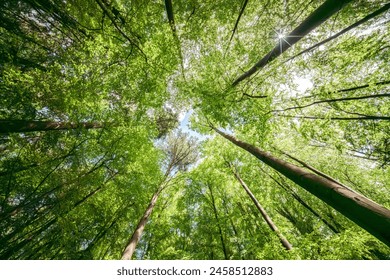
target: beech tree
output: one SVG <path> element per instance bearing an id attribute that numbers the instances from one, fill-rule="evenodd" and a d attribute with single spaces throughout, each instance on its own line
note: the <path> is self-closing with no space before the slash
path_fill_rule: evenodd
<path id="1" fill-rule="evenodd" d="M 390 259 L 389 235 L 390 127 L 389 77 L 389 43 L 388 0 L 339 1 L 333 0 L 311 1 L 184 0 L 138 1 L 75 0 L 69 1 L 41 0 L 3 0 L 0 4 L 0 229 L 0 259 L 7 259 L 379 259 Z"/>
<path id="2" fill-rule="evenodd" d="M 233 174 L 240 183 L 248 195 L 256 206 L 256 207 L 259 211 L 269 226 L 278 236 L 282 244 L 287 250 L 291 250 L 292 248 L 291 244 L 286 240 L 280 232 L 279 230 L 267 213 L 254 196 L 253 194 L 245 183 L 234 168 L 229 162 L 228 164 L 230 168 L 231 166 Z"/>
<path id="3" fill-rule="evenodd" d="M 168 143 L 165 151 L 167 158 L 166 170 L 164 175 L 152 196 L 150 202 L 135 229 L 122 255 L 122 259 L 131 259 L 134 252 L 143 232 L 147 222 L 154 208 L 161 193 L 168 187 L 172 180 L 174 180 L 177 172 L 181 170 L 185 170 L 189 164 L 191 164 L 195 161 L 197 156 L 195 151 L 196 147 L 195 142 L 190 139 L 184 134 L 178 131 L 177 135 L 170 135 L 170 137 L 167 141 Z"/>
<path id="4" fill-rule="evenodd" d="M 28 132 L 37 131 L 61 130 L 65 130 L 81 128 L 87 129 L 100 128 L 104 127 L 104 124 L 94 122 L 74 123 L 68 123 L 48 121 L 35 121 L 13 120 L 0 120 L 0 133 Z"/>
<path id="5" fill-rule="evenodd" d="M 335 181 L 325 177 L 309 173 L 303 170 L 298 167 L 278 159 L 245 142 L 243 142 L 214 128 L 215 131 L 233 143 L 249 152 L 265 163 L 278 171 L 296 183 L 326 202 L 365 229 L 387 244 L 390 244 L 390 211 L 384 207 L 375 203 L 343 186 Z"/>

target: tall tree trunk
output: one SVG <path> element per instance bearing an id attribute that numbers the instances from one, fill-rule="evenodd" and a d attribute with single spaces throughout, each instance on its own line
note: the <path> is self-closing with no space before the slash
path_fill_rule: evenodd
<path id="1" fill-rule="evenodd" d="M 148 220 L 156 204 L 158 198 L 160 194 L 163 190 L 167 188 L 174 178 L 178 171 L 177 167 L 178 168 L 186 166 L 191 163 L 191 155 L 194 151 L 194 147 L 191 142 L 189 142 L 185 135 L 180 132 L 168 140 L 168 143 L 170 139 L 174 142 L 169 143 L 169 147 L 166 148 L 165 151 L 169 157 L 169 162 L 168 162 L 166 171 L 157 189 L 153 195 L 149 204 L 139 222 L 123 253 L 121 258 L 124 260 L 131 260 L 133 254 L 140 239 L 145 227 Z"/>
<path id="2" fill-rule="evenodd" d="M 164 0 L 166 9 L 167 15 L 172 33 L 174 39 L 177 46 L 178 52 L 179 57 L 182 70 L 182 72 L 184 80 L 185 80 L 184 67 L 184 61 L 182 53 L 181 44 L 178 36 L 177 33 L 174 17 L 172 1 L 170 0 Z"/>
<path id="3" fill-rule="evenodd" d="M 390 8 L 390 3 L 389 3 L 384 5 L 384 6 L 370 14 L 358 21 L 344 29 L 332 36 L 331 36 L 324 40 L 304 50 L 290 58 L 285 62 L 287 62 L 293 59 L 318 47 L 336 38 L 366 22 L 375 17 L 381 14 L 386 11 Z"/>
<path id="4" fill-rule="evenodd" d="M 147 222 L 155 206 L 159 196 L 165 185 L 161 185 L 153 195 L 147 208 L 136 227 L 131 238 L 130 239 L 122 255 L 122 260 L 131 260 L 132 257 L 143 232 Z"/>
<path id="5" fill-rule="evenodd" d="M 251 223 L 249 222 L 248 221 L 247 217 L 249 213 L 244 208 L 242 203 L 241 202 L 237 202 L 237 205 L 240 212 L 242 216 L 242 217 L 246 217 L 244 218 L 243 219 L 247 225 Z M 250 227 L 246 227 L 251 237 L 254 237 L 254 234 L 251 228 Z M 256 226 L 259 226 L 257 225 L 259 224 L 255 223 Z"/>
<path id="6" fill-rule="evenodd" d="M 231 86 L 236 86 L 238 83 L 254 74 L 257 71 L 265 66 L 279 56 L 289 48 L 301 39 L 306 35 L 324 22 L 330 17 L 337 12 L 344 6 L 353 0 L 327 0 L 317 9 L 311 14 L 296 28 L 288 35 L 284 38 L 281 38 L 279 43 L 266 55 L 260 60 L 249 70 L 236 79 Z"/>
<path id="7" fill-rule="evenodd" d="M 214 127 L 212 127 L 216 132 L 234 144 L 250 153 L 260 160 L 285 176 L 317 197 L 354 222 L 358 225 L 389 246 L 390 246 L 390 210 L 374 202 L 359 194 L 355 193 L 332 181 L 321 176 L 308 172 L 304 169 L 272 156 L 271 154 L 267 153 L 252 145 L 239 140 L 234 137 L 223 132 Z"/>
<path id="8" fill-rule="evenodd" d="M 213 192 L 211 185 L 207 184 L 208 187 L 210 191 L 212 205 L 214 214 L 219 232 L 221 243 L 225 259 L 226 260 L 230 259 L 228 257 L 227 249 L 225 243 L 221 226 L 218 215 L 217 209 L 215 204 L 215 200 Z"/>
<path id="9" fill-rule="evenodd" d="M 276 233 L 280 241 L 285 248 L 287 250 L 291 250 L 292 246 L 288 241 L 281 233 L 277 227 L 269 216 L 265 210 L 260 204 L 253 194 L 249 188 L 239 175 L 238 173 L 232 165 L 228 162 L 228 164 L 230 167 L 235 177 L 246 192 L 255 205 L 266 222 L 270 229 Z"/>
<path id="10" fill-rule="evenodd" d="M 81 129 L 79 128 L 87 129 L 91 129 L 102 128 L 106 125 L 104 123 L 94 122 L 83 122 L 79 123 L 67 122 L 43 121 L 14 120 L 0 120 L 0 133 L 14 133 L 27 132 L 38 131 L 61 130 Z"/>
<path id="11" fill-rule="evenodd" d="M 235 34 L 238 27 L 239 22 L 244 12 L 249 0 L 244 0 L 243 3 L 243 4 L 240 11 L 237 19 L 234 26 L 231 37 L 230 37 L 228 45 L 229 46 Z"/>

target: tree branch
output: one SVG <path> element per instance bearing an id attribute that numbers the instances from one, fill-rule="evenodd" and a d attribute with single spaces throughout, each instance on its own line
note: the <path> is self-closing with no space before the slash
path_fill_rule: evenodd
<path id="1" fill-rule="evenodd" d="M 306 35 L 324 22 L 335 13 L 337 12 L 344 6 L 352 0 L 327 0 L 317 9 L 311 14 L 296 28 L 285 38 L 281 39 L 280 40 L 273 50 L 272 50 L 260 60 L 250 69 L 235 80 L 232 84 L 233 87 L 243 80 L 251 76 L 260 69 L 262 68 L 279 56 Z"/>
<path id="2" fill-rule="evenodd" d="M 335 99 L 331 99 L 316 101 L 309 104 L 300 106 L 290 107 L 283 109 L 269 111 L 268 113 L 275 112 L 279 112 L 291 110 L 300 109 L 306 108 L 317 104 L 325 103 L 329 103 L 343 101 L 357 100 L 366 99 L 376 98 L 385 97 L 390 97 L 390 94 L 376 94 L 378 95 L 373 95 L 354 97 L 348 97 Z"/>
<path id="3" fill-rule="evenodd" d="M 114 26 L 117 30 L 130 44 L 135 46 L 141 53 L 144 57 L 146 62 L 148 61 L 146 54 L 143 51 L 128 35 L 123 32 L 116 22 L 114 17 L 113 16 L 101 0 L 95 0 L 100 7 L 103 11 L 108 17 Z"/>

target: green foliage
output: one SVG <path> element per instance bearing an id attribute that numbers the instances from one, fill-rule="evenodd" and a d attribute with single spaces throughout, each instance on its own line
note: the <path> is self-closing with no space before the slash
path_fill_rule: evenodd
<path id="1" fill-rule="evenodd" d="M 5 0 L 0 2 L 0 120 L 41 120 L 80 123 L 92 121 L 104 124 L 102 128 L 0 134 L 0 259 L 118 259 L 157 187 L 169 175 L 169 186 L 161 194 L 136 251 L 136 259 L 390 259 L 389 248 L 318 199 L 217 135 L 213 135 L 209 126 L 222 127 L 239 138 L 290 162 L 279 150 L 287 152 L 385 207 L 390 208 L 389 80 L 389 23 L 385 13 L 316 49 L 288 61 L 287 59 L 350 25 L 384 5 L 386 1 L 354 1 L 250 78 L 232 88 L 232 82 L 278 44 L 278 33 L 287 34 L 320 6 L 321 1 L 249 1 L 231 41 L 232 32 L 243 1 L 172 1 L 178 40 L 172 35 L 163 1 L 44 0 L 24 1 Z M 285 237 L 294 246 L 290 252 L 285 250 L 226 165 L 226 161 L 233 163 L 243 179 Z M 203 141 L 187 138 L 195 132 L 176 133 L 178 127 L 185 131 L 178 118 L 189 111 L 191 129 L 208 136 Z M 185 158 L 172 158 L 173 154 L 187 154 Z"/>

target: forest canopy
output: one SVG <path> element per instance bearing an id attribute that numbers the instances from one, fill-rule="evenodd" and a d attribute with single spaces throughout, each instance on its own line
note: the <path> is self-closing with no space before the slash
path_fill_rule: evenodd
<path id="1" fill-rule="evenodd" d="M 383 0 L 324 0 L 318 1 L 246 0 L 1 0 L 0 6 L 0 259 L 335 259 L 390 259 L 390 51 L 390 4 Z"/>

